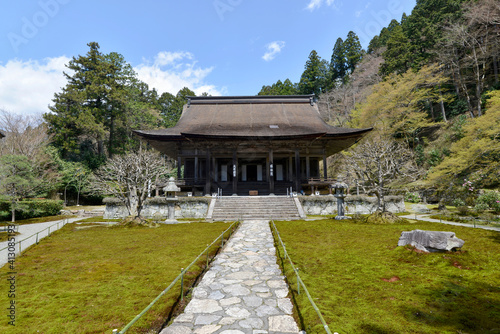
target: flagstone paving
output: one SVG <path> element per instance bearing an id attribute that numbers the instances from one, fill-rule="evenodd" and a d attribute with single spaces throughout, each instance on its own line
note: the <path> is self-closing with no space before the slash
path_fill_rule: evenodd
<path id="1" fill-rule="evenodd" d="M 268 221 L 257 220 L 243 222 L 224 247 L 198 285 L 193 291 L 191 300 L 182 314 L 177 317 L 171 325 L 162 330 L 160 334 L 210 334 L 214 333 L 233 334 L 249 333 L 253 334 L 298 333 L 299 329 L 292 315 L 293 306 L 288 296 L 288 288 L 277 262 L 273 238 Z"/>

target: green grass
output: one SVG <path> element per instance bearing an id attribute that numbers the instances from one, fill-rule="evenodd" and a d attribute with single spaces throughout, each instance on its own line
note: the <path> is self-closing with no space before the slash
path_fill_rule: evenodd
<path id="1" fill-rule="evenodd" d="M 124 219 L 104 219 L 103 216 L 97 216 L 95 217 L 91 217 L 82 219 L 77 222 L 82 223 L 90 223 L 107 222 L 120 222 Z"/>
<path id="2" fill-rule="evenodd" d="M 229 223 L 202 223 L 163 225 L 157 228 L 134 227 L 130 228 L 116 227 L 95 227 L 87 229 L 78 229 L 75 223 L 67 225 L 48 238 L 43 239 L 39 245 L 29 249 L 15 260 L 16 282 L 16 327 L 7 326 L 6 316 L 0 323 L 0 333 L 110 333 L 115 328 L 121 329 L 138 314 L 179 275 L 181 268 L 186 268 L 207 245 L 229 227 Z M 176 284 L 173 290 L 165 295 L 128 333 L 145 333 L 152 328 L 157 329 L 162 325 L 178 301 L 180 284 Z M 186 287 L 199 275 L 207 258 L 203 255 L 198 264 L 191 268 L 185 277 Z M 0 304 L 6 315 L 8 304 L 7 284 L 1 283 Z M 9 269 L 6 265 L 0 271 L 0 281 L 6 282 Z M 216 245 L 210 252 L 216 253 Z"/>
<path id="3" fill-rule="evenodd" d="M 423 222 L 411 224 L 377 225 L 358 224 L 352 221 L 323 220 L 311 222 L 297 221 L 275 223 L 292 259 L 300 269 L 300 275 L 333 332 L 349 333 L 500 333 L 500 234 L 497 232 Z M 435 253 L 419 253 L 408 247 L 396 247 L 401 231 L 409 231 L 414 229 L 455 231 L 458 238 L 466 240 L 461 252 Z M 308 333 L 325 333 L 315 312 L 304 294 L 297 295 L 296 278 L 288 262 L 282 262 L 292 290 L 292 296 L 299 307 L 299 321 Z"/>
<path id="4" fill-rule="evenodd" d="M 8 241 L 9 237 L 10 237 L 14 234 L 7 232 L 0 232 L 0 242 Z M 14 235 L 18 235 L 21 233 L 15 232 Z"/>

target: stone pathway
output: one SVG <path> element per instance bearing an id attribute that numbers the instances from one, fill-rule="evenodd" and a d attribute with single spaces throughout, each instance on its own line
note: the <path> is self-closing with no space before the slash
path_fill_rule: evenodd
<path id="1" fill-rule="evenodd" d="M 401 216 L 402 218 L 413 219 L 421 220 L 431 222 L 440 223 L 450 225 L 466 227 L 483 229 L 488 230 L 496 231 L 500 232 L 500 228 L 496 227 L 487 226 L 479 225 L 474 226 L 473 224 L 465 223 L 454 222 L 436 219 L 430 218 L 428 214 L 420 215 L 411 214 L 409 215 Z"/>
<path id="2" fill-rule="evenodd" d="M 65 220 L 63 220 L 40 223 L 21 225 L 19 225 L 18 231 L 20 234 L 15 236 L 15 242 L 23 240 L 26 238 L 30 237 L 30 238 L 22 242 L 22 250 L 24 250 L 36 243 L 36 233 L 39 233 L 38 239 L 41 240 L 48 236 L 48 230 L 44 230 L 51 226 L 51 234 L 59 228 L 62 228 Z M 6 264 L 8 260 L 8 249 L 0 251 L 0 267 Z M 0 242 L 0 250 L 8 246 L 8 241 L 3 241 L 5 242 Z M 71 223 L 79 220 L 83 218 L 70 218 L 66 220 Z M 16 256 L 19 252 L 19 246 L 20 245 L 16 244 Z M 59 226 L 56 224 L 59 223 Z"/>
<path id="3" fill-rule="evenodd" d="M 162 330 L 160 334 L 210 334 L 214 333 L 235 334 L 298 333 L 299 329 L 291 314 L 293 306 L 288 296 L 288 288 L 277 262 L 273 238 L 268 221 L 244 221 L 230 239 L 211 265 L 210 269 L 204 276 L 198 286 L 193 290 L 192 299 L 185 309 L 184 313 L 178 316 L 171 325 Z"/>

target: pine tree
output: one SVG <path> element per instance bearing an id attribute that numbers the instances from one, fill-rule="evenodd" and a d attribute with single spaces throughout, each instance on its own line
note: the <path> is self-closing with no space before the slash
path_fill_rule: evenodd
<path id="1" fill-rule="evenodd" d="M 88 159 L 96 161 L 87 161 L 89 166 L 96 167 L 104 160 L 106 155 L 111 158 L 114 153 L 122 153 L 127 150 L 127 146 L 131 142 L 126 138 L 131 136 L 131 124 L 130 120 L 133 115 L 137 116 L 137 110 L 147 111 L 142 119 L 158 124 L 157 119 L 150 108 L 143 108 L 145 102 L 140 100 L 141 96 L 137 90 L 148 90 L 146 85 L 140 82 L 132 68 L 119 53 L 103 54 L 100 50 L 99 44 L 91 41 L 87 55 L 75 57 L 65 66 L 71 70 L 71 74 L 65 73 L 67 84 L 61 92 L 54 94 L 53 105 L 49 106 L 51 112 L 44 115 L 55 146 L 59 148 L 65 159 L 72 157 L 78 161 Z M 148 127 L 139 121 L 136 126 Z"/>

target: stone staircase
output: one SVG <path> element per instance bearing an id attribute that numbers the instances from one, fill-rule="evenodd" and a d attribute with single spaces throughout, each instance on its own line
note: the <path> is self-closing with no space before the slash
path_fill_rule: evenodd
<path id="1" fill-rule="evenodd" d="M 297 205 L 301 206 L 296 199 L 284 196 L 228 196 L 217 199 L 210 216 L 210 212 L 208 219 L 219 220 L 251 220 L 255 219 L 276 220 L 286 220 L 301 219 L 301 215 Z"/>

